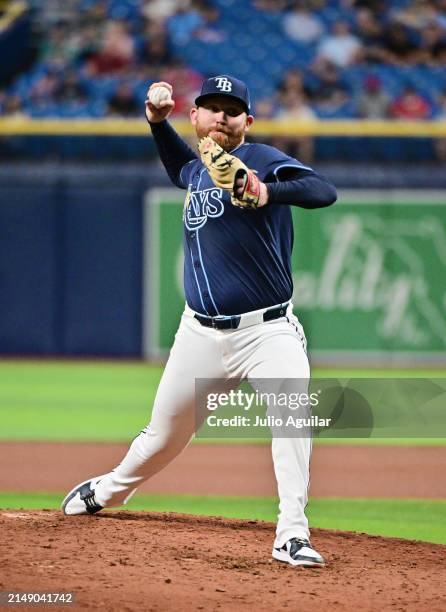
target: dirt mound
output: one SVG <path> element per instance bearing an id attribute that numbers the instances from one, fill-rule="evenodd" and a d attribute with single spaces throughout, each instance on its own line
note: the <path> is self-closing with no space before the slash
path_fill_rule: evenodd
<path id="1" fill-rule="evenodd" d="M 295 568 L 273 561 L 270 556 L 274 526 L 268 523 L 153 513 L 107 512 L 93 516 L 65 517 L 58 512 L 3 510 L 0 514 L 0 590 L 41 591 L 73 591 L 76 595 L 76 607 L 112 610 L 227 610 L 252 609 L 269 611 L 285 609 L 352 610 L 419 610 L 423 608 L 442 611 L 446 608 L 446 546 L 426 543 L 315 529 L 312 538 L 314 546 L 327 558 L 328 566 L 324 569 Z"/>

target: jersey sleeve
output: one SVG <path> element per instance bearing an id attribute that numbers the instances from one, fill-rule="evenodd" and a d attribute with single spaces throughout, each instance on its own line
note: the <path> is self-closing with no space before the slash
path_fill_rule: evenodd
<path id="1" fill-rule="evenodd" d="M 331 205 L 336 201 L 337 196 L 335 186 L 324 177 L 316 173 L 312 168 L 289 156 L 277 149 L 266 145 L 257 144 L 249 147 L 246 152 L 246 156 L 243 160 L 250 169 L 256 171 L 259 179 L 267 185 L 269 195 L 268 200 L 269 204 L 289 205 L 307 208 L 319 208 Z"/>
<path id="2" fill-rule="evenodd" d="M 150 123 L 152 134 L 161 160 L 171 180 L 177 187 L 186 189 L 188 185 L 188 180 L 187 167 L 194 165 L 191 162 L 197 161 L 198 157 L 181 137 L 177 133 L 167 120 L 157 123 Z"/>
<path id="3" fill-rule="evenodd" d="M 256 144 L 249 152 L 245 163 L 252 169 L 257 171 L 257 174 L 260 180 L 268 183 L 298 178 L 314 172 L 312 168 L 302 163 L 298 160 L 287 155 L 283 152 L 275 148 L 268 145 Z"/>

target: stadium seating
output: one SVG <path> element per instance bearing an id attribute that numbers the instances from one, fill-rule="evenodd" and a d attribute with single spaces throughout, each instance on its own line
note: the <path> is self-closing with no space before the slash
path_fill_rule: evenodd
<path id="1" fill-rule="evenodd" d="M 173 59 L 181 60 L 206 76 L 211 74 L 229 72 L 245 80 L 251 88 L 254 99 L 274 95 L 288 69 L 299 68 L 311 81 L 311 68 L 317 53 L 317 45 L 300 44 L 287 38 L 282 29 L 283 12 L 259 9 L 253 0 L 214 0 L 213 4 L 219 11 L 218 22 L 212 25 L 225 35 L 213 41 L 190 32 L 181 36 L 172 36 L 174 16 L 166 19 L 165 26 Z M 20 74 L 3 90 L 7 94 L 17 94 L 22 100 L 24 112 L 32 116 L 88 116 L 99 116 L 107 111 L 107 104 L 122 79 L 130 80 L 137 97 L 142 100 L 151 78 L 142 81 L 137 66 L 118 74 L 89 77 L 85 75 L 85 61 L 74 60 L 58 67 L 61 73 L 68 69 L 75 69 L 88 90 L 89 103 L 70 106 L 68 111 L 63 102 L 51 100 L 37 104 L 28 98 L 31 90 L 51 68 L 51 60 L 38 58 L 34 65 L 24 74 Z M 386 92 L 395 99 L 408 83 L 421 90 L 435 109 L 437 98 L 446 87 L 446 70 L 444 66 L 421 65 L 388 65 L 380 63 L 363 63 L 347 66 L 341 70 L 343 82 L 347 85 L 350 93 L 350 101 L 331 114 L 317 108 L 314 109 L 321 117 L 352 118 L 357 115 L 357 101 L 361 92 L 365 75 L 374 74 L 379 77 Z M 106 18 L 125 22 L 137 48 L 146 36 L 142 30 L 144 1 L 140 0 L 106 0 Z M 354 25 L 355 10 L 339 0 L 327 0 L 316 13 L 327 31 L 336 20 L 343 19 Z M 90 12 L 97 4 L 97 0 L 77 0 L 79 28 L 84 26 Z M 405 1 L 395 0 L 388 3 L 388 14 L 383 17 L 384 22 L 393 10 L 409 5 Z M 43 19 L 41 3 L 34 3 L 33 18 L 37 26 Z"/>

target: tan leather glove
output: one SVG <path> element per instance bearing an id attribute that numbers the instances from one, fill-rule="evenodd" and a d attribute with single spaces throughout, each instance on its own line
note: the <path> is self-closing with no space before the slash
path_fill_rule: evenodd
<path id="1" fill-rule="evenodd" d="M 215 185 L 230 192 L 231 196 L 231 203 L 236 206 L 244 208 L 258 208 L 260 197 L 260 182 L 255 173 L 251 170 L 238 158 L 228 153 L 211 138 L 208 136 L 199 140 L 198 146 L 202 162 L 206 167 L 211 178 Z M 240 178 L 243 179 L 243 187 L 237 189 L 237 196 L 235 192 L 235 181 Z"/>

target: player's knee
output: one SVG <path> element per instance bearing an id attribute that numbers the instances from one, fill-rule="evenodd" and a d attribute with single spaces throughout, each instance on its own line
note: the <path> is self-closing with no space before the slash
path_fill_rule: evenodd
<path id="1" fill-rule="evenodd" d="M 176 453 L 187 445 L 191 436 L 186 432 L 179 432 L 171 430 L 167 430 L 155 429 L 149 425 L 134 442 L 139 449 L 142 455 L 159 455 L 165 453 Z"/>

